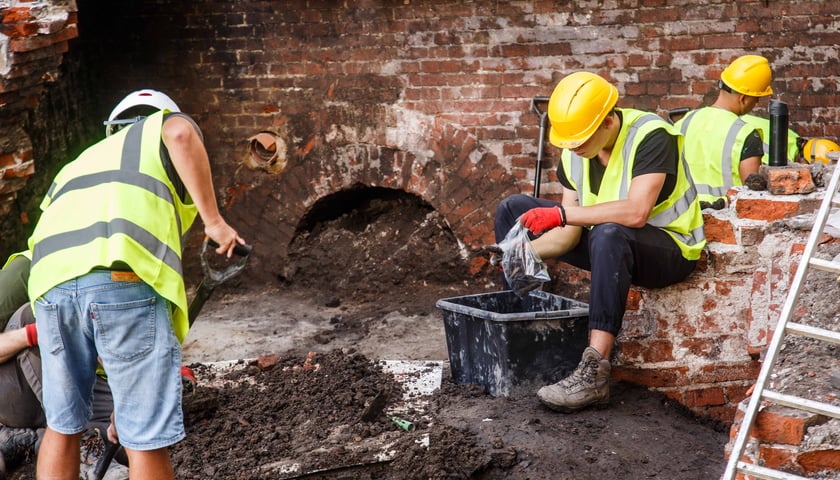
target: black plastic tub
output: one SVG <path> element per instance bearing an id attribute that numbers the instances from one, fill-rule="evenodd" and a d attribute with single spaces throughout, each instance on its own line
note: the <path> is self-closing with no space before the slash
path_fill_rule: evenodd
<path id="1" fill-rule="evenodd" d="M 510 396 L 515 386 L 526 384 L 535 385 L 554 383 L 569 374 L 577 366 L 588 343 L 588 304 L 540 291 L 532 291 L 527 297 L 519 298 L 512 290 L 440 299 L 435 305 L 442 310 L 451 372 L 454 380 L 460 384 L 479 384 L 485 386 L 489 394 L 495 396 Z"/>

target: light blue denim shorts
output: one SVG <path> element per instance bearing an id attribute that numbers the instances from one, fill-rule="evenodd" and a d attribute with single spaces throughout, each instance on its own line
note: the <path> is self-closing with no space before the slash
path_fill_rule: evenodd
<path id="1" fill-rule="evenodd" d="M 185 437 L 183 421 L 180 372 L 181 348 L 172 328 L 168 301 L 131 273 L 96 270 L 53 288 L 34 303 L 42 361 L 44 406 L 48 426 L 60 434 L 75 434 L 84 430 L 92 413 L 92 395 L 98 356 L 106 372 L 113 397 L 116 427 L 121 445 L 133 450 L 154 450 L 172 445 Z"/>

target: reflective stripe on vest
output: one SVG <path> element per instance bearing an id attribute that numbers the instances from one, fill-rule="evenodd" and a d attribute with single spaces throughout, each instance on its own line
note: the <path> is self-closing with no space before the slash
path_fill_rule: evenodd
<path id="1" fill-rule="evenodd" d="M 55 286 L 84 274 L 96 267 L 107 267 L 117 262 L 125 263 L 146 283 L 171 304 L 173 328 L 179 340 L 183 341 L 188 331 L 187 300 L 182 271 L 181 255 L 184 235 L 197 215 L 196 205 L 182 201 L 176 194 L 163 165 L 160 155 L 162 128 L 165 111 L 161 111 L 92 146 L 60 171 L 41 205 L 43 213 L 30 240 L 33 258 L 29 284 L 30 296 L 33 301 Z M 76 215 L 77 208 L 89 208 L 89 214 Z"/>
<path id="2" fill-rule="evenodd" d="M 648 134 L 641 129 L 647 125 L 651 131 L 662 125 L 670 134 L 678 138 L 678 145 L 681 140 L 679 133 L 657 115 L 630 109 L 620 109 L 623 115 L 623 122 L 630 123 L 621 127 L 626 130 L 620 152 L 621 159 L 615 158 L 614 151 L 611 160 L 621 161 L 621 171 L 608 175 L 606 170 L 597 196 L 585 184 L 589 160 L 581 157 L 568 150 L 563 153 L 563 164 L 568 172 L 568 178 L 578 192 L 580 204 L 584 206 L 614 199 L 625 200 L 628 196 L 636 150 L 644 138 L 637 138 L 641 133 Z M 679 164 L 674 190 L 666 200 L 656 205 L 649 216 L 647 224 L 665 230 L 677 242 L 686 258 L 692 260 L 699 258 L 700 251 L 705 244 L 705 237 L 702 218 L 697 201 L 697 192 L 691 179 L 691 175 L 680 148 Z M 603 192 L 603 184 L 609 175 L 619 186 L 620 190 L 613 194 Z M 618 137 L 621 142 L 622 131 Z"/>
<path id="3" fill-rule="evenodd" d="M 141 226 L 122 219 L 115 219 L 109 222 L 98 222 L 83 229 L 61 233 L 40 240 L 33 251 L 33 266 L 39 259 L 63 249 L 83 245 L 96 238 L 108 238 L 116 234 L 124 234 L 138 242 L 147 250 L 154 253 L 155 257 L 180 274 L 182 270 L 180 256 L 167 245 Z M 123 152 L 119 169 L 94 173 L 69 180 L 60 190 L 55 190 L 57 185 L 53 184 L 48 192 L 52 204 L 63 195 L 74 190 L 94 187 L 99 184 L 116 182 L 137 187 L 146 190 L 175 207 L 173 196 L 167 186 L 161 181 L 140 172 L 140 157 L 144 120 L 130 126 L 123 145 Z M 179 239 L 183 237 L 183 232 L 180 216 L 176 215 Z"/>
<path id="4" fill-rule="evenodd" d="M 737 156 L 740 161 L 741 150 L 744 142 L 740 142 L 740 147 L 737 152 L 734 151 L 739 143 L 739 135 L 747 124 L 742 119 L 738 118 L 732 123 L 727 131 L 721 150 L 720 160 L 720 169 L 721 177 L 715 186 L 698 180 L 695 184 L 698 194 L 716 197 L 724 197 L 731 187 L 736 185 L 735 178 L 740 179 L 736 184 L 741 186 L 739 164 L 733 164 L 733 156 Z M 690 112 L 679 122 L 681 132 L 686 138 L 689 127 L 696 114 L 699 110 L 695 110 Z M 682 157 L 685 159 L 686 149 L 683 149 Z"/>

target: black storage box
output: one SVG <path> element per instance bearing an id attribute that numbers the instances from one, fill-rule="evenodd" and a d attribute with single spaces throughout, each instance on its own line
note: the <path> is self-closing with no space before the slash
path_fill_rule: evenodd
<path id="1" fill-rule="evenodd" d="M 580 361 L 582 353 L 588 344 L 588 304 L 540 291 L 533 291 L 522 299 L 510 290 L 498 292 L 440 299 L 435 305 L 442 310 L 451 372 L 455 381 L 460 384 L 483 384 L 492 396 L 510 396 L 514 386 L 524 384 L 549 384 L 558 381 L 573 371 Z"/>

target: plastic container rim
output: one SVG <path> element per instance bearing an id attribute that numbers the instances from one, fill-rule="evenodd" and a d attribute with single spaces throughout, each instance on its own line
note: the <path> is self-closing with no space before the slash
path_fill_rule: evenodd
<path id="1" fill-rule="evenodd" d="M 436 307 L 443 310 L 452 311 L 462 314 L 498 322 L 528 321 L 565 318 L 574 318 L 589 315 L 589 309 L 580 307 L 562 310 L 558 310 L 534 312 L 501 313 L 489 311 L 474 307 L 453 303 L 453 300 L 466 297 L 475 297 L 489 295 L 486 293 L 478 294 L 440 299 L 436 302 Z M 547 298 L 550 294 L 546 292 L 538 291 L 529 292 L 529 296 Z M 500 293 L 510 292 L 510 290 L 495 292 Z M 582 303 L 571 299 L 567 299 L 576 303 Z"/>

